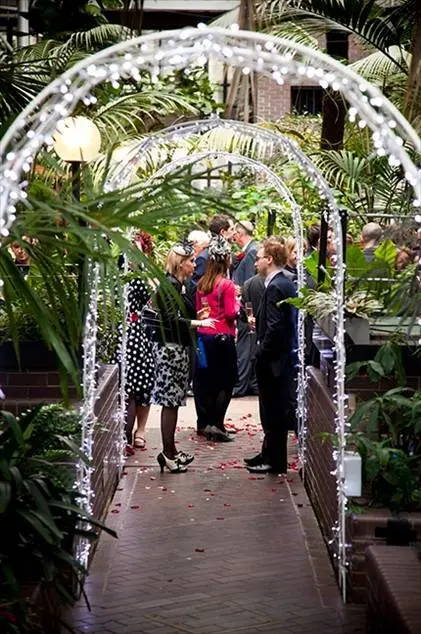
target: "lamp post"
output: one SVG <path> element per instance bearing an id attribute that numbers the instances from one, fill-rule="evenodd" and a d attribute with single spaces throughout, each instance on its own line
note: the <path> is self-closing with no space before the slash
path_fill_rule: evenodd
<path id="1" fill-rule="evenodd" d="M 80 116 L 64 118 L 57 126 L 56 130 L 53 136 L 53 146 L 55 151 L 61 159 L 70 164 L 72 180 L 72 196 L 78 202 L 80 202 L 81 190 L 81 165 L 95 159 L 99 154 L 101 143 L 101 135 L 95 123 L 86 117 Z M 86 312 L 85 275 L 85 262 L 83 256 L 81 256 L 78 265 L 79 299 L 83 324 Z M 81 220 L 79 222 L 80 226 L 86 226 L 85 222 Z"/>
<path id="2" fill-rule="evenodd" d="M 101 138 L 100 133 L 95 123 L 86 117 L 77 116 L 67 118 L 61 121 L 58 125 L 53 137 L 54 142 L 53 146 L 55 151 L 61 159 L 70 164 L 72 177 L 72 193 L 75 199 L 80 202 L 80 172 L 81 164 L 94 160 L 99 154 L 101 143 Z"/>

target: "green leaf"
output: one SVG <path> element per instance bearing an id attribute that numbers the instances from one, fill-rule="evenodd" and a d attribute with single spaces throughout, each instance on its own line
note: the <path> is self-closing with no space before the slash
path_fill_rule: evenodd
<path id="1" fill-rule="evenodd" d="M 22 518 L 43 541 L 52 545 L 57 543 L 57 541 L 63 539 L 63 534 L 60 532 L 55 523 L 48 520 L 41 514 L 33 510 L 29 510 L 17 509 L 16 514 Z"/>
<path id="2" fill-rule="evenodd" d="M 389 376 L 392 372 L 395 366 L 395 356 L 394 351 L 389 342 L 379 348 L 377 352 L 375 357 L 375 361 L 382 365 L 386 376 Z"/>
<path id="3" fill-rule="evenodd" d="M 12 490 L 11 486 L 9 482 L 0 482 L 0 514 L 5 513 L 9 504 L 11 500 L 11 496 Z"/>
<path id="4" fill-rule="evenodd" d="M 383 368 L 381 364 L 374 360 L 369 360 L 367 364 L 367 369 L 370 380 L 374 382 L 378 380 L 380 378 L 385 376 L 385 373 Z"/>
<path id="5" fill-rule="evenodd" d="M 395 264 L 396 260 L 397 248 L 394 243 L 390 240 L 386 240 L 377 247 L 374 253 L 375 259 L 373 266 L 376 264 L 376 260 L 381 261 L 386 263 L 391 271 L 395 270 Z"/>

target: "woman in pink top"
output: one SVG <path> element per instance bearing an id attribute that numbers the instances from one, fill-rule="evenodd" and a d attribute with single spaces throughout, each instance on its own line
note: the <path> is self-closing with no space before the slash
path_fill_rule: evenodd
<path id="1" fill-rule="evenodd" d="M 207 316 L 215 320 L 215 329 L 198 328 L 196 366 L 193 387 L 197 416 L 197 432 L 211 439 L 222 441 L 229 441 L 233 438 L 228 434 L 224 426 L 224 419 L 237 378 L 237 359 L 235 343 L 235 334 L 236 318 L 240 308 L 240 304 L 236 296 L 236 288 L 233 282 L 226 277 L 231 261 L 229 244 L 220 236 L 211 239 L 208 249 L 208 260 L 205 272 L 197 286 L 196 311 L 209 311 Z"/>

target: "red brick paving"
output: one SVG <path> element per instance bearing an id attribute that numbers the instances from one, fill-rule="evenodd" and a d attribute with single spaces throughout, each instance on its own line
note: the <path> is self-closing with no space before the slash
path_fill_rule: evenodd
<path id="1" fill-rule="evenodd" d="M 216 444 L 197 438 L 193 430 L 184 428 L 193 422 L 192 406 L 183 412 L 181 429 L 178 434 L 180 445 L 187 451 L 195 451 L 196 459 L 186 474 L 160 474 L 155 458 L 160 446 L 156 421 L 149 427 L 147 451 L 138 452 L 128 463 L 124 476 L 110 508 L 107 523 L 119 533 L 118 541 L 103 534 L 94 558 L 86 588 L 91 606 L 91 613 L 81 601 L 72 611 L 72 622 L 78 633 L 126 634 L 300 634 L 318 632 L 322 634 L 350 634 L 364 631 L 364 617 L 360 607 L 342 606 L 326 550 L 298 473 L 291 471 L 285 482 L 276 476 L 252 476 L 242 467 L 242 457 L 255 454 L 260 443 L 259 428 L 254 418 L 256 406 L 248 400 L 238 400 L 232 406 L 232 424 L 242 429 L 232 443 Z"/>

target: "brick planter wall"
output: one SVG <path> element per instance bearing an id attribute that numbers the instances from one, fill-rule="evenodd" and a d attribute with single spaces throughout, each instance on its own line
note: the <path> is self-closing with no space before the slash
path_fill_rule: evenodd
<path id="1" fill-rule="evenodd" d="M 366 551 L 368 546 L 387 545 L 387 529 L 388 521 L 396 518 L 387 508 L 370 509 L 365 513 L 360 515 L 352 514 L 347 518 L 347 528 L 348 542 L 352 545 L 349 553 L 350 561 L 350 570 L 348 580 L 350 601 L 357 603 L 365 603 L 368 598 L 367 590 L 368 586 Z M 410 542 L 421 542 L 421 513 L 400 513 L 399 518 L 408 520 L 412 534 Z"/>
<path id="2" fill-rule="evenodd" d="M 330 390 L 326 387 L 323 372 L 311 366 L 308 370 L 308 437 L 305 473 L 305 485 L 317 517 L 323 537 L 331 554 L 331 548 L 327 542 L 332 536 L 332 527 L 337 519 L 336 479 L 329 473 L 336 468 L 332 456 L 333 446 L 328 442 L 323 442 L 316 436 L 321 432 L 335 433 L 335 411 Z M 347 521 L 347 540 L 351 545 L 349 552 L 350 568 L 348 577 L 350 601 L 361 603 L 366 601 L 367 585 L 365 551 L 368 546 L 385 544 L 387 523 L 393 517 L 388 509 L 374 509 L 360 515 L 352 514 Z M 395 385 L 386 380 L 374 385 L 366 379 L 355 378 L 348 387 L 349 394 L 355 394 L 357 399 L 365 400 L 371 397 L 374 392 L 383 393 Z M 408 519 L 414 531 L 413 541 L 421 541 L 421 513 L 402 513 L 399 517 Z M 419 384 L 419 377 L 408 377 L 408 384 L 415 389 Z"/>
<path id="3" fill-rule="evenodd" d="M 98 421 L 93 436 L 93 460 L 95 468 L 92 480 L 92 485 L 95 495 L 93 506 L 93 515 L 100 519 L 104 519 L 108 505 L 112 498 L 118 481 L 119 452 L 118 454 L 119 426 L 117 417 L 118 403 L 118 367 L 114 365 L 106 365 L 101 375 L 98 384 L 98 397 L 95 407 L 95 411 Z"/>
<path id="4" fill-rule="evenodd" d="M 92 486 L 94 490 L 94 499 L 93 510 L 96 518 L 103 519 L 117 484 L 118 474 L 118 453 L 117 446 L 119 430 L 116 414 L 118 403 L 118 367 L 114 365 L 102 365 L 98 373 L 98 397 L 96 402 L 95 411 L 98 421 L 93 438 L 93 455 L 94 469 Z M 16 415 L 40 403 L 50 404 L 62 401 L 59 376 L 59 372 L 52 370 L 30 371 L 19 372 L 3 370 L 0 374 L 0 384 L 7 398 L 2 402 L 2 409 L 9 411 Z M 72 405 L 77 405 L 77 399 L 76 388 L 71 386 L 69 390 L 69 397 Z"/>
<path id="5" fill-rule="evenodd" d="M 317 435 L 322 432 L 335 433 L 335 410 L 331 395 L 324 383 L 322 372 L 314 367 L 308 367 L 308 374 L 308 435 L 306 461 L 304 476 L 305 485 L 319 522 L 323 537 L 327 541 L 331 538 L 332 528 L 338 517 L 335 477 L 330 474 L 336 467 L 332 455 L 333 447 L 329 441 L 323 441 Z"/>

